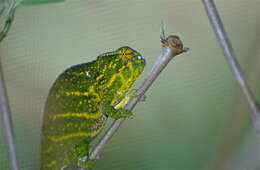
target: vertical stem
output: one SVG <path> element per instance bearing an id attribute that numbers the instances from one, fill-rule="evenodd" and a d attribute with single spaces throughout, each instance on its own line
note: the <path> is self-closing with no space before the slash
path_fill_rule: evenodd
<path id="1" fill-rule="evenodd" d="M 243 75 L 241 67 L 235 55 L 231 44 L 229 40 L 218 12 L 213 0 L 202 0 L 203 3 L 208 16 L 215 33 L 218 40 L 219 44 L 221 47 L 228 63 L 235 77 L 236 81 L 240 88 L 244 96 L 246 102 L 251 111 L 251 117 L 254 124 L 256 130 L 257 136 L 260 136 L 260 126 L 259 109 L 255 97 L 250 89 L 248 84 L 245 79 L 244 75 Z"/>
<path id="2" fill-rule="evenodd" d="M 223 24 L 219 15 L 216 7 L 213 0 L 202 0 L 203 3 L 208 16 L 219 43 L 222 49 L 228 63 L 235 77 L 236 81 L 240 88 L 244 96 L 246 102 L 248 106 L 251 111 L 251 118 L 255 128 L 257 141 L 257 148 L 256 148 L 258 164 L 255 166 L 255 170 L 260 168 L 260 114 L 260 109 L 258 105 L 257 104 L 256 99 L 251 90 L 242 72 L 241 66 L 240 65 L 233 50 L 232 46 L 229 40 Z"/>
<path id="3" fill-rule="evenodd" d="M 11 4 L 8 5 L 8 9 L 5 21 L 5 24 L 3 30 L 0 31 L 0 42 L 3 41 L 3 40 L 6 36 L 10 30 L 14 17 L 14 14 L 17 7 L 18 7 L 22 0 L 20 1 L 19 1 L 15 3 L 8 2 L 6 2 Z M 3 9 L 4 11 L 5 6 Z"/>
<path id="4" fill-rule="evenodd" d="M 4 80 L 1 63 L 0 64 L 0 112 L 2 119 L 3 132 L 5 136 L 6 144 L 8 151 L 9 160 L 10 166 L 12 170 L 19 170 L 16 148 L 15 141 L 13 126 L 12 121 L 10 109 L 8 99 L 5 85 Z"/>

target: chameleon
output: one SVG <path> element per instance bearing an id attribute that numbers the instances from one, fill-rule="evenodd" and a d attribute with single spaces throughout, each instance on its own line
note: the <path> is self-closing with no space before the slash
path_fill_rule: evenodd
<path id="1" fill-rule="evenodd" d="M 145 66 L 145 60 L 139 52 L 127 46 L 123 46 L 116 50 L 99 55 L 96 60 L 72 66 L 59 75 L 53 84 L 50 90 L 45 104 L 41 138 L 41 170 L 55 170 L 76 169 L 75 167 L 83 169 L 92 169 L 95 164 L 95 160 L 89 160 L 90 144 L 93 140 L 102 130 L 108 117 L 115 119 L 132 116 L 132 112 L 123 108 L 127 103 L 131 95 L 135 95 L 135 89 L 129 90 L 142 72 Z"/>

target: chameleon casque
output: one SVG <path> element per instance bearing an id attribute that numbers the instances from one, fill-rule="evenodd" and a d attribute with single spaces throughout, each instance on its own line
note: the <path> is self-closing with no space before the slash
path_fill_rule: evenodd
<path id="1" fill-rule="evenodd" d="M 94 164 L 93 160 L 88 159 L 89 153 L 89 144 L 101 131 L 108 117 L 117 119 L 123 117 L 129 117 L 133 113 L 122 108 L 127 104 L 129 97 L 129 89 L 144 69 L 145 63 L 145 59 L 136 51 L 129 47 L 125 46 L 120 48 L 115 51 L 106 53 L 99 56 L 94 61 L 73 66 L 64 71 L 56 80 L 51 88 L 45 105 L 41 141 L 41 170 L 56 170 L 81 168 L 88 169 L 92 168 Z M 75 168 L 70 168 L 72 164 Z"/>

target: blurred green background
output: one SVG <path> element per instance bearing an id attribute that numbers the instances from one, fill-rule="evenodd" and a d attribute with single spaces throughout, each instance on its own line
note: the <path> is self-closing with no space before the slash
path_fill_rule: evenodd
<path id="1" fill-rule="evenodd" d="M 175 58 L 156 81 L 147 93 L 146 101 L 138 104 L 134 110 L 136 116 L 132 119 L 128 119 L 100 154 L 101 158 L 94 170 L 232 170 L 248 170 L 253 168 L 257 162 L 255 158 L 256 143 L 247 108 L 215 38 L 201 1 L 197 0 L 123 0 L 68 0 L 64 2 L 31 6 L 22 6 L 17 9 L 14 23 L 8 36 L 0 45 L 0 53 L 12 111 L 16 137 L 18 156 L 22 170 L 32 170 L 39 169 L 39 143 L 43 108 L 49 89 L 56 78 L 63 70 L 72 65 L 93 60 L 101 53 L 114 50 L 121 46 L 127 45 L 139 51 L 146 58 L 147 64 L 144 74 L 137 83 L 137 86 L 150 70 L 153 64 L 162 51 L 159 39 L 159 28 L 162 19 L 166 25 L 166 34 L 177 34 L 191 50 Z M 260 101 L 260 56 L 260 0 L 218 0 L 216 3 L 236 53 L 247 78 L 255 93 Z M 6 152 L 6 147 L 1 130 L 0 135 L 0 170 L 9 170 Z"/>

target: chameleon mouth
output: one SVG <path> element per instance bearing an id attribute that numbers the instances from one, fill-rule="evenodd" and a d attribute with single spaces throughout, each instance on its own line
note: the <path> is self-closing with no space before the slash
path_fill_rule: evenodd
<path id="1" fill-rule="evenodd" d="M 144 66 L 146 62 L 144 58 L 140 55 L 138 55 L 137 58 L 138 59 L 134 62 L 137 64 L 144 64 Z"/>
<path id="2" fill-rule="evenodd" d="M 138 64 L 144 64 L 145 66 L 145 59 L 141 58 L 143 59 L 136 60 L 135 63 Z"/>
<path id="3" fill-rule="evenodd" d="M 144 67 L 145 65 L 145 59 L 141 58 L 143 59 L 138 59 L 137 61 L 134 57 L 134 59 L 126 61 L 126 66 L 129 67 Z"/>

